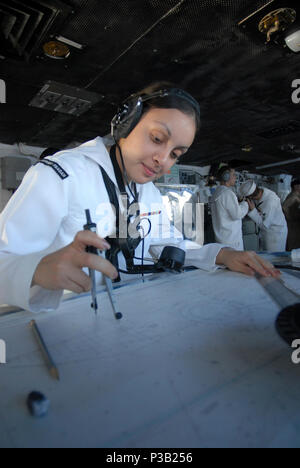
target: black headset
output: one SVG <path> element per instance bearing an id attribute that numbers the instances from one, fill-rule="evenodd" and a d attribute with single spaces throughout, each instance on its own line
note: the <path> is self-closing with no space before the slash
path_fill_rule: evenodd
<path id="1" fill-rule="evenodd" d="M 163 98 L 169 96 L 175 96 L 184 100 L 190 104 L 200 119 L 200 107 L 198 103 L 190 94 L 183 90 L 178 88 L 172 88 L 168 89 L 162 89 L 153 93 L 145 95 L 134 94 L 125 100 L 111 121 L 111 134 L 117 142 L 122 138 L 126 138 L 138 123 L 143 113 L 143 102 L 157 98 Z"/>
<path id="2" fill-rule="evenodd" d="M 225 171 L 225 167 L 224 167 L 220 169 L 218 177 L 221 182 L 229 182 L 231 177 L 231 169 L 227 167 Z"/>
<path id="3" fill-rule="evenodd" d="M 228 170 L 227 171 L 226 170 L 222 176 L 222 180 L 225 182 L 229 182 L 231 177 L 231 172 L 232 171 Z"/>

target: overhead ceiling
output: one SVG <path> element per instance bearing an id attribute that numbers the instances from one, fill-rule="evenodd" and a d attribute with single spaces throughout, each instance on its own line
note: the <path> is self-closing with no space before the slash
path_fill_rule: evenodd
<path id="1" fill-rule="evenodd" d="M 300 19 L 300 10 L 295 1 L 245 0 L 45 0 L 0 0 L 0 78 L 6 82 L 6 103 L 0 105 L 0 142 L 10 144 L 20 142 L 35 146 L 63 148 L 74 140 L 81 142 L 109 132 L 111 120 L 119 103 L 133 92 L 154 81 L 161 80 L 171 81 L 191 92 L 200 103 L 202 111 L 202 128 L 193 146 L 183 160 L 183 164 L 205 165 L 231 161 L 235 167 L 270 174 L 286 172 L 300 176 L 300 162 L 263 169 L 259 167 L 300 158 L 300 104 L 292 102 L 293 82 L 300 79 L 300 55 L 272 41 L 268 44 L 255 23 L 242 27 L 237 24 L 261 7 L 271 3 L 273 10 L 279 6 L 294 7 Z M 81 46 L 70 46 L 70 56 L 65 59 L 53 59 L 44 54 L 43 45 L 61 35 Z M 61 89 L 61 94 L 72 96 L 71 101 L 59 106 L 43 102 L 38 94 L 49 80 L 53 87 L 57 82 L 74 88 Z M 39 102 L 43 107 L 33 107 L 34 102 Z"/>

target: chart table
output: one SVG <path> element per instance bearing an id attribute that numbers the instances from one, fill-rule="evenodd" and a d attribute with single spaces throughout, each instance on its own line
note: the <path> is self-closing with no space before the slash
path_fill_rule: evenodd
<path id="1" fill-rule="evenodd" d="M 291 357 L 292 349 L 277 335 L 274 325 L 279 309 L 255 279 L 223 270 L 211 274 L 198 270 L 178 275 L 162 275 L 154 280 L 133 282 L 114 291 L 124 318 L 119 321 L 114 319 L 107 293 L 101 292 L 98 297 L 100 309 L 97 317 L 91 309 L 89 294 L 65 301 L 56 312 L 35 314 L 26 311 L 0 316 L 0 339 L 5 340 L 7 348 L 7 363 L 0 366 L 0 447 L 79 447 L 132 448 L 161 447 L 183 448 L 204 447 L 300 447 L 300 424 L 299 365 L 293 364 Z M 36 320 L 59 371 L 60 381 L 52 379 L 29 324 L 32 319 Z M 51 404 L 49 412 L 44 418 L 36 419 L 31 416 L 26 406 L 27 395 L 34 389 L 46 395 Z M 283 281 L 296 292 L 300 293 L 300 280 L 284 273 Z"/>

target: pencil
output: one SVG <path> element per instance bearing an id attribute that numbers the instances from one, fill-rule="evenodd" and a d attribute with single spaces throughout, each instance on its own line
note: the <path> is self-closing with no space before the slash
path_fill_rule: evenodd
<path id="1" fill-rule="evenodd" d="M 58 369 L 51 356 L 46 345 L 44 340 L 36 323 L 34 319 L 30 322 L 30 326 L 31 326 L 33 331 L 41 350 L 48 368 L 52 377 L 58 380 L 60 379 Z"/>

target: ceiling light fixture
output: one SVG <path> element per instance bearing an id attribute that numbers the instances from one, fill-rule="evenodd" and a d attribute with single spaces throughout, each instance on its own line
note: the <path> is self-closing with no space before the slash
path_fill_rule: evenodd
<path id="1" fill-rule="evenodd" d="M 48 57 L 54 59 L 67 59 L 70 55 L 70 51 L 69 47 L 61 42 L 57 41 L 51 41 L 44 44 L 43 47 L 44 54 Z"/>
<path id="2" fill-rule="evenodd" d="M 263 7 L 257 10 L 238 23 L 254 40 L 259 39 L 259 35 L 264 34 L 265 38 L 265 44 L 275 44 L 287 47 L 294 52 L 300 52 L 300 9 L 298 3 L 294 0 L 272 0 Z"/>
<path id="3" fill-rule="evenodd" d="M 271 42 L 271 35 L 275 33 L 285 31 L 289 26 L 295 22 L 297 14 L 295 10 L 290 8 L 280 8 L 269 13 L 264 17 L 260 20 L 258 27 L 259 31 L 267 36 L 267 42 Z"/>
<path id="4" fill-rule="evenodd" d="M 85 46 L 81 44 L 71 40 L 63 36 L 59 35 L 60 36 L 56 36 L 56 40 L 70 46 L 80 50 L 84 49 Z"/>
<path id="5" fill-rule="evenodd" d="M 285 37 L 285 41 L 287 46 L 294 52 L 300 52 L 300 29 L 292 33 Z"/>
<path id="6" fill-rule="evenodd" d="M 250 145 L 245 145 L 240 149 L 244 152 L 251 152 L 253 149 L 254 148 Z"/>

